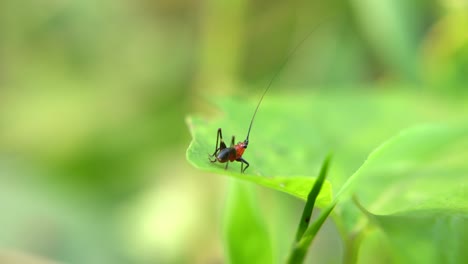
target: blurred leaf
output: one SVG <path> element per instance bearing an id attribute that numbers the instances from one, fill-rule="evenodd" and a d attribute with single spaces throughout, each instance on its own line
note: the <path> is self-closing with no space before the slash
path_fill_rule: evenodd
<path id="1" fill-rule="evenodd" d="M 369 157 L 363 165 L 350 179 L 349 183 L 362 202 L 371 212 L 379 214 L 389 214 L 403 211 L 429 209 L 446 209 L 468 211 L 468 205 L 466 199 L 468 192 L 468 165 L 466 161 L 468 157 L 468 127 L 456 125 L 422 125 L 404 131 L 387 141 L 369 155 Z"/>
<path id="2" fill-rule="evenodd" d="M 337 198 L 346 193 L 354 192 L 372 213 L 361 207 L 370 219 L 378 225 L 388 239 L 392 250 L 398 263 L 464 263 L 468 259 L 462 245 L 466 245 L 466 237 L 468 218 L 468 205 L 466 201 L 468 194 L 468 165 L 466 161 L 468 157 L 468 125 L 447 125 L 435 124 L 418 126 L 404 131 L 384 143 L 369 155 L 369 157 L 359 170 L 354 174 L 336 196 Z"/>
<path id="3" fill-rule="evenodd" d="M 228 200 L 226 219 L 225 234 L 227 242 L 227 251 L 229 258 L 229 263 L 273 263 L 273 257 L 272 246 L 266 225 L 261 216 L 254 194 L 248 185 L 243 182 L 232 180 L 230 186 L 230 190 Z"/>
<path id="4" fill-rule="evenodd" d="M 468 253 L 465 248 L 468 242 L 468 214 L 466 211 L 440 210 L 423 210 L 391 215 L 373 215 L 374 224 L 377 224 L 384 233 L 392 250 L 394 263 L 467 263 L 468 259 Z"/>
<path id="5" fill-rule="evenodd" d="M 15 251 L 21 255 L 41 256 L 62 263 L 115 263 L 119 260 L 126 262 L 126 258 L 120 251 L 120 244 L 114 239 L 112 222 L 112 210 L 107 204 L 103 205 L 102 201 L 58 184 L 43 181 L 39 172 L 19 162 L 14 162 L 4 157 L 0 157 L 0 211 L 3 215 L 0 219 L 0 263 L 13 263 L 3 258 L 9 249 Z"/>
<path id="6" fill-rule="evenodd" d="M 360 23 L 360 25 L 370 44 L 373 46 L 374 50 L 384 63 L 390 68 L 390 72 L 398 73 L 402 78 L 411 81 L 418 80 L 419 76 L 416 63 L 417 61 L 417 50 L 418 46 L 416 22 L 420 21 L 421 11 L 417 8 L 411 9 L 407 1 L 396 0 L 383 0 L 379 1 L 367 0 L 352 0 L 351 4 L 357 15 L 357 19 Z"/>
<path id="7" fill-rule="evenodd" d="M 468 23 L 468 13 L 465 9 L 458 12 L 450 12 L 436 23 L 432 27 L 427 33 L 424 40 L 422 50 L 422 58 L 424 78 L 432 87 L 437 88 L 446 93 L 451 92 L 454 94 L 466 92 L 466 84 L 468 80 L 468 32 L 459 26 Z"/>

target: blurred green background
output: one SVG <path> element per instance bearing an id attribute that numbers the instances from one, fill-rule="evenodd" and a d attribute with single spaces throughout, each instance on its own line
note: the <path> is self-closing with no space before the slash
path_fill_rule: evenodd
<path id="1" fill-rule="evenodd" d="M 468 75 L 468 4 L 464 0 L 414 1 L 395 0 L 305 1 L 194 1 L 186 0 L 148 1 L 1 0 L 0 5 L 0 262 L 17 263 L 223 263 L 224 257 L 220 226 L 226 182 L 224 178 L 198 172 L 187 164 L 184 152 L 191 139 L 184 120 L 188 113 L 201 111 L 210 113 L 214 110 L 207 102 L 223 95 L 258 96 L 292 49 L 313 30 L 312 35 L 299 49 L 280 74 L 272 90 L 331 89 L 349 94 L 356 90 L 408 89 L 420 93 L 453 98 L 465 98 Z M 291 223 L 292 233 L 303 203 L 285 195 L 262 189 L 262 198 L 293 211 L 282 223 Z M 313 246 L 316 252 L 340 248 L 337 232 L 329 223 L 325 228 L 326 235 Z M 327 260 L 333 262 L 340 256 L 335 254 Z"/>

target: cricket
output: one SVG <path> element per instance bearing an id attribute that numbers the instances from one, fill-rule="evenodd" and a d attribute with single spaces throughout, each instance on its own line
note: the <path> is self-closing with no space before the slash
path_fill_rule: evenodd
<path id="1" fill-rule="evenodd" d="M 247 135 L 244 141 L 238 142 L 236 145 L 234 134 L 232 137 L 230 146 L 228 148 L 223 139 L 222 133 L 222 129 L 218 127 L 217 133 L 217 137 L 216 141 L 215 150 L 213 154 L 208 154 L 210 162 L 214 163 L 217 162 L 222 163 L 226 163 L 225 168 L 227 170 L 229 162 L 237 161 L 241 163 L 241 173 L 244 173 L 245 171 L 250 165 L 243 157 L 243 155 L 249 144 L 249 138 L 252 126 L 257 113 L 261 103 L 265 95 L 268 91 L 272 85 L 272 84 L 284 67 L 292 56 L 297 50 L 312 34 L 316 28 L 315 28 L 298 44 L 297 44 L 284 61 L 271 79 L 266 88 L 261 96 L 259 101 L 256 107 L 250 122 L 248 129 Z"/>

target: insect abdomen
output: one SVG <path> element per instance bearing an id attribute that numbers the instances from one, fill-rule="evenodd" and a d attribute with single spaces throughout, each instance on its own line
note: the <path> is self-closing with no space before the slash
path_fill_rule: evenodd
<path id="1" fill-rule="evenodd" d="M 232 161 L 236 159 L 236 149 L 231 147 L 229 148 L 227 148 L 220 150 L 216 158 L 219 162 L 223 163 L 228 161 Z"/>

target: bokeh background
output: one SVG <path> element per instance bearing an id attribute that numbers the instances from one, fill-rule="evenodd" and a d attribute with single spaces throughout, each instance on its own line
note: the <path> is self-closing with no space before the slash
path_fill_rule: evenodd
<path id="1" fill-rule="evenodd" d="M 232 95 L 257 97 L 280 67 L 292 49 L 312 31 L 310 36 L 291 58 L 273 85 L 282 89 L 332 89 L 351 93 L 356 89 L 407 89 L 447 97 L 465 96 L 468 77 L 468 3 L 462 0 L 406 0 L 293 1 L 139 0 L 135 1 L 1 0 L 0 5 L 0 263 L 224 263 L 221 227 L 227 180 L 223 177 L 199 172 L 186 163 L 185 150 L 191 139 L 184 119 L 191 112 L 215 113 L 209 100 Z M 260 189 L 261 196 L 273 207 L 289 208 L 294 213 L 282 223 L 291 222 L 292 231 L 303 203 L 286 195 Z M 313 247 L 318 253 L 330 247 L 334 253 L 341 247 L 337 233 L 330 222 L 324 227 L 326 235 Z M 267 213 L 282 215 L 267 207 Z M 340 255 L 331 253 L 332 262 Z"/>

